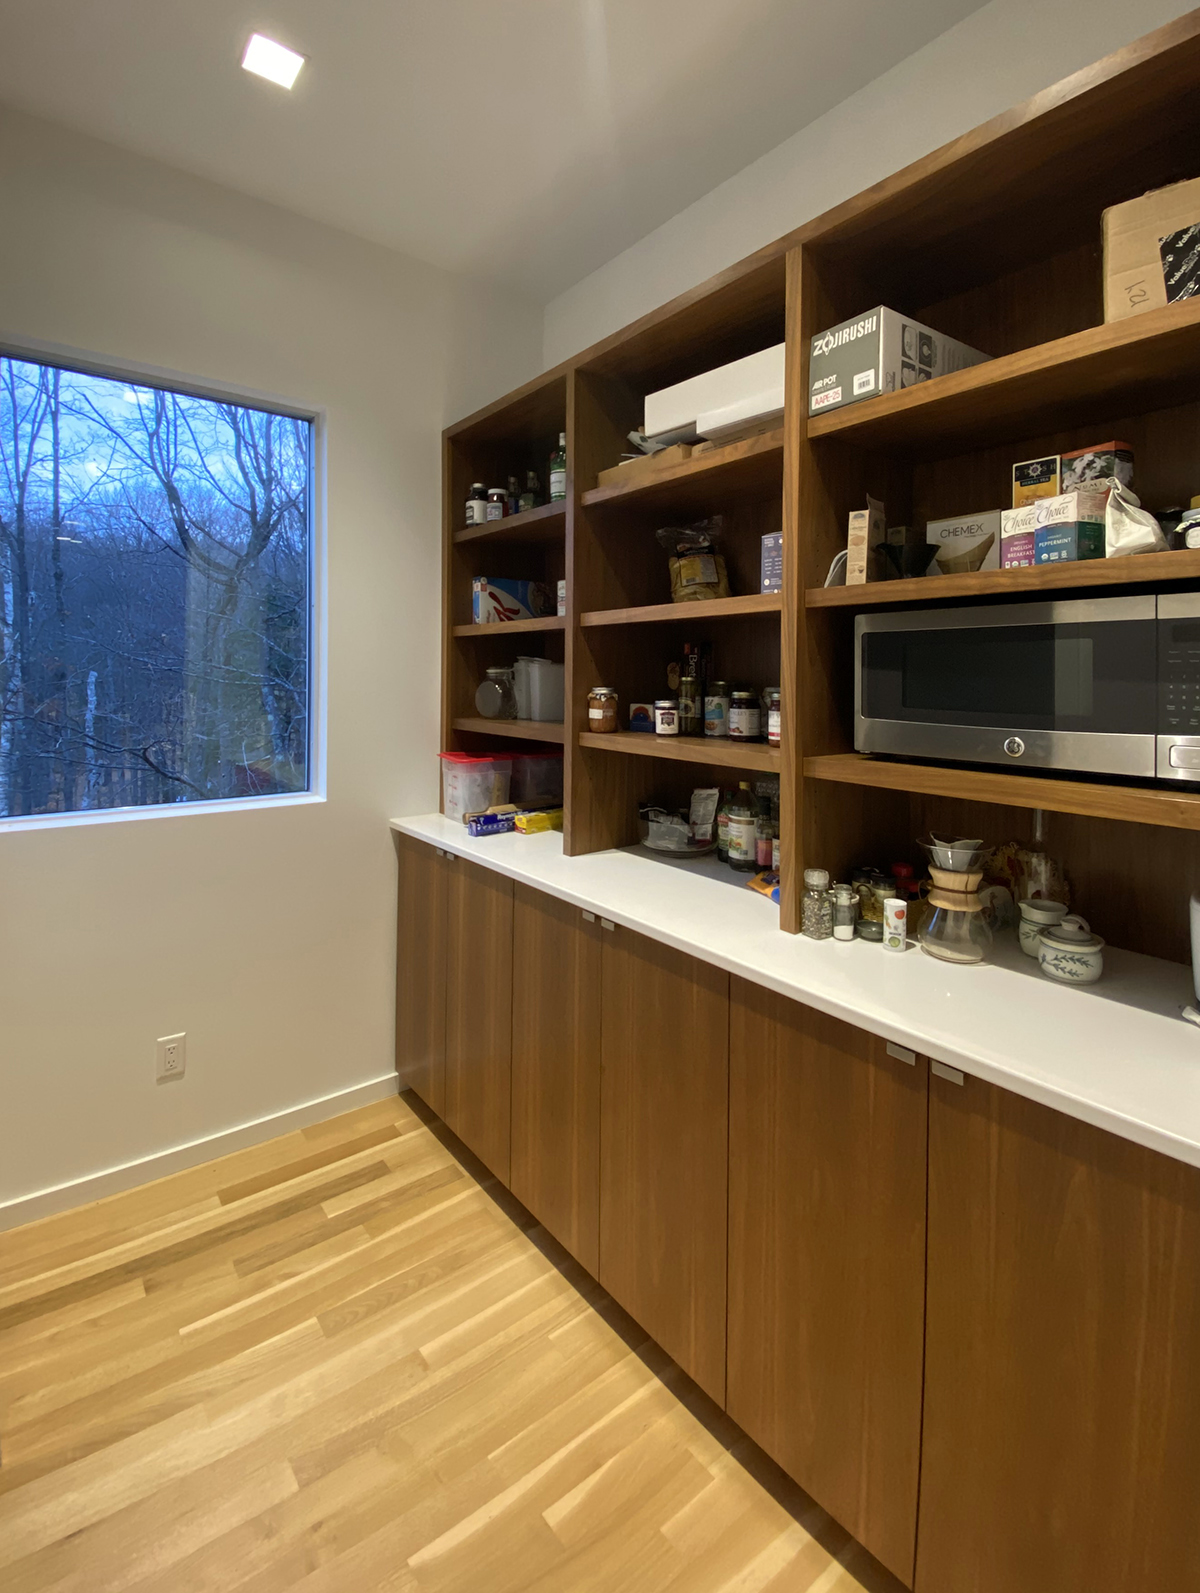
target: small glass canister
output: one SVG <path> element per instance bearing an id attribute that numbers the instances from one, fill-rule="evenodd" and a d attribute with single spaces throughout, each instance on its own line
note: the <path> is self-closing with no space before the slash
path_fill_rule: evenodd
<path id="1" fill-rule="evenodd" d="M 896 895 L 895 880 L 873 872 L 858 884 L 860 907 L 859 936 L 864 939 L 881 942 L 884 937 L 885 901 Z"/>
<path id="2" fill-rule="evenodd" d="M 603 686 L 597 686 L 592 689 L 588 697 L 588 730 L 592 733 L 612 733 L 618 730 L 618 695 L 614 688 Z"/>
<path id="3" fill-rule="evenodd" d="M 658 699 L 654 704 L 655 734 L 662 736 L 679 736 L 679 707 L 677 699 Z"/>
<path id="4" fill-rule="evenodd" d="M 514 672 L 511 668 L 489 667 L 486 671 L 486 678 L 478 687 L 475 696 L 476 707 L 480 715 L 487 718 L 515 719 L 518 715 L 514 684 Z"/>
<path id="5" fill-rule="evenodd" d="M 804 891 L 802 899 L 802 933 L 810 938 L 821 940 L 832 937 L 834 925 L 834 907 L 829 888 L 829 875 L 825 869 L 806 869 L 804 873 Z"/>

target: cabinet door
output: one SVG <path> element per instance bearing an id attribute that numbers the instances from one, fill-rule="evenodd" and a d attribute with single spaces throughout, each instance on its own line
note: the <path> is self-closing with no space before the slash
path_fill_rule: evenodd
<path id="1" fill-rule="evenodd" d="M 396 836 L 399 869 L 397 956 L 396 1056 L 401 1088 L 411 1088 L 439 1117 L 445 1114 L 445 1054 L 447 891 L 446 864 L 440 850 L 407 836 Z"/>
<path id="2" fill-rule="evenodd" d="M 730 983 L 730 1202 L 728 1411 L 746 1431 L 893 1572 L 912 1584 L 920 1442 L 924 1292 L 927 1065 L 889 1057 L 885 1041 L 737 978 Z"/>
<path id="3" fill-rule="evenodd" d="M 627 930 L 604 933 L 601 1113 L 600 1282 L 712 1398 L 724 1404 L 728 1090 L 728 974 Z"/>
<path id="4" fill-rule="evenodd" d="M 1200 1584 L 1200 1172 L 968 1076 L 962 1084 L 931 1078 L 927 1357 L 917 1585 L 921 1593 L 1135 1593 L 1195 1593 Z"/>
<path id="5" fill-rule="evenodd" d="M 457 857 L 447 857 L 448 901 L 445 1122 L 505 1185 L 510 1179 L 510 1146 L 513 884 L 509 879 Z"/>
<path id="6" fill-rule="evenodd" d="M 586 921 L 578 908 L 518 883 L 514 893 L 513 971 L 512 1129 L 511 1190 L 538 1219 L 594 1276 L 599 1268 L 599 1138 L 602 930 L 596 920 Z"/>

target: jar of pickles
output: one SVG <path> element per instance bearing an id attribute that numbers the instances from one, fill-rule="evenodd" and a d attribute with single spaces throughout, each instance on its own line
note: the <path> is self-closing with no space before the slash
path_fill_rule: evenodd
<path id="1" fill-rule="evenodd" d="M 728 730 L 729 739 L 743 741 L 758 741 L 761 735 L 761 710 L 758 698 L 753 691 L 735 690 L 731 695 Z"/>
<path id="2" fill-rule="evenodd" d="M 592 689 L 588 697 L 588 730 L 592 733 L 612 733 L 618 730 L 618 695 L 615 689 L 607 686 L 597 686 Z"/>

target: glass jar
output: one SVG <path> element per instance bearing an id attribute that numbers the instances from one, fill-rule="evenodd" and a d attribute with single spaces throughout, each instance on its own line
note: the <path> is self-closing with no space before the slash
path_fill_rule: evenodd
<path id="1" fill-rule="evenodd" d="M 486 514 L 487 522 L 501 520 L 508 515 L 508 505 L 507 494 L 504 488 L 494 487 L 487 491 Z"/>
<path id="2" fill-rule="evenodd" d="M 731 695 L 729 712 L 728 735 L 730 740 L 747 741 L 758 741 L 761 735 L 761 711 L 758 699 L 752 691 L 734 691 Z"/>
<path id="3" fill-rule="evenodd" d="M 876 870 L 868 870 L 855 878 L 860 901 L 859 936 L 864 939 L 879 942 L 883 941 L 884 929 L 884 902 L 895 895 L 895 881 L 890 877 L 881 875 Z"/>
<path id="4" fill-rule="evenodd" d="M 487 512 L 487 490 L 484 483 L 473 483 L 466 502 L 466 522 L 468 526 L 485 523 L 488 517 Z"/>
<path id="5" fill-rule="evenodd" d="M 703 734 L 703 682 L 695 675 L 685 675 L 679 680 L 679 707 L 680 734 L 686 736 L 699 736 Z"/>
<path id="6" fill-rule="evenodd" d="M 706 738 L 725 739 L 729 736 L 730 693 L 727 683 L 720 681 L 710 681 L 704 699 L 704 734 Z"/>
<path id="7" fill-rule="evenodd" d="M 829 875 L 825 869 L 805 869 L 804 874 L 804 891 L 802 899 L 802 933 L 810 938 L 821 940 L 831 938 L 833 934 L 834 908 L 829 887 Z"/>
<path id="8" fill-rule="evenodd" d="M 475 696 L 476 708 L 480 715 L 487 718 L 515 719 L 518 715 L 514 683 L 514 673 L 511 668 L 489 667 L 486 671 L 486 678 L 478 687 Z"/>
<path id="9" fill-rule="evenodd" d="M 859 913 L 859 898 L 857 890 L 852 884 L 840 883 L 833 887 L 834 900 L 833 907 L 833 937 L 846 942 L 855 938 Z"/>
<path id="10" fill-rule="evenodd" d="M 599 686 L 592 689 L 588 697 L 588 730 L 592 733 L 612 733 L 618 730 L 618 695 L 614 688 L 603 686 Z"/>
<path id="11" fill-rule="evenodd" d="M 960 964 L 978 964 L 989 960 L 993 945 L 992 932 L 985 920 L 978 896 L 974 891 L 952 891 L 936 887 L 928 894 L 928 914 L 920 928 L 918 937 L 922 950 L 940 960 Z"/>
<path id="12" fill-rule="evenodd" d="M 769 687 L 763 692 L 762 705 L 766 723 L 766 740 L 769 745 L 778 747 L 781 742 L 781 692 L 779 687 Z"/>
<path id="13" fill-rule="evenodd" d="M 677 699 L 660 699 L 655 701 L 654 708 L 655 734 L 662 736 L 679 736 L 679 707 Z"/>
<path id="14" fill-rule="evenodd" d="M 738 788 L 725 808 L 727 861 L 733 871 L 754 872 L 757 867 L 757 825 L 760 815 L 760 808 L 749 782 L 739 782 Z"/>

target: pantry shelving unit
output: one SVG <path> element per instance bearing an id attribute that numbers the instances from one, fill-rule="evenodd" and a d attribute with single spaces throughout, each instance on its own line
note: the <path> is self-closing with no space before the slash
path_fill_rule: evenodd
<path id="1" fill-rule="evenodd" d="M 1031 836 L 1034 808 L 1046 812 L 1048 848 L 1062 859 L 1096 930 L 1119 945 L 1185 960 L 1187 891 L 1200 884 L 1200 793 L 1139 784 L 900 762 L 855 754 L 851 726 L 854 615 L 861 609 L 1136 586 L 1151 590 L 1200 582 L 1200 551 L 826 589 L 830 560 L 844 547 L 847 515 L 871 494 L 886 503 L 889 523 L 913 523 L 1007 504 L 1012 461 L 1119 437 L 1135 449 L 1135 488 L 1151 508 L 1188 502 L 1200 489 L 1200 301 L 1193 299 L 1107 325 L 1102 314 L 1101 211 L 1152 188 L 1200 174 L 1200 13 L 1189 14 L 919 161 L 446 431 L 444 746 L 478 749 L 533 735 L 533 726 L 481 729 L 473 694 L 485 666 L 533 645 L 566 662 L 566 719 L 561 731 L 566 773 L 565 851 L 572 856 L 635 841 L 638 802 L 769 770 L 781 777 L 781 928 L 797 931 L 803 866 L 822 865 L 840 876 L 857 862 L 912 856 L 914 836 L 935 825 L 998 840 Z M 597 481 L 620 458 L 649 391 L 787 339 L 787 394 L 783 426 L 625 480 Z M 806 354 L 813 334 L 884 303 L 994 356 L 972 369 L 809 419 Z M 587 731 L 587 690 L 614 685 L 624 706 L 663 694 L 666 665 L 688 639 L 710 643 L 718 674 L 740 685 L 782 685 L 785 706 L 780 749 Z M 540 473 L 561 429 L 568 433 L 568 500 L 479 533 L 462 528 L 462 508 L 471 480 L 502 481 L 531 462 Z M 721 513 L 733 598 L 690 605 L 669 604 L 666 559 L 654 529 Z M 564 628 L 523 640 L 519 627 L 469 627 L 470 574 L 567 578 Z M 783 597 L 759 597 L 759 538 L 783 530 Z"/>

